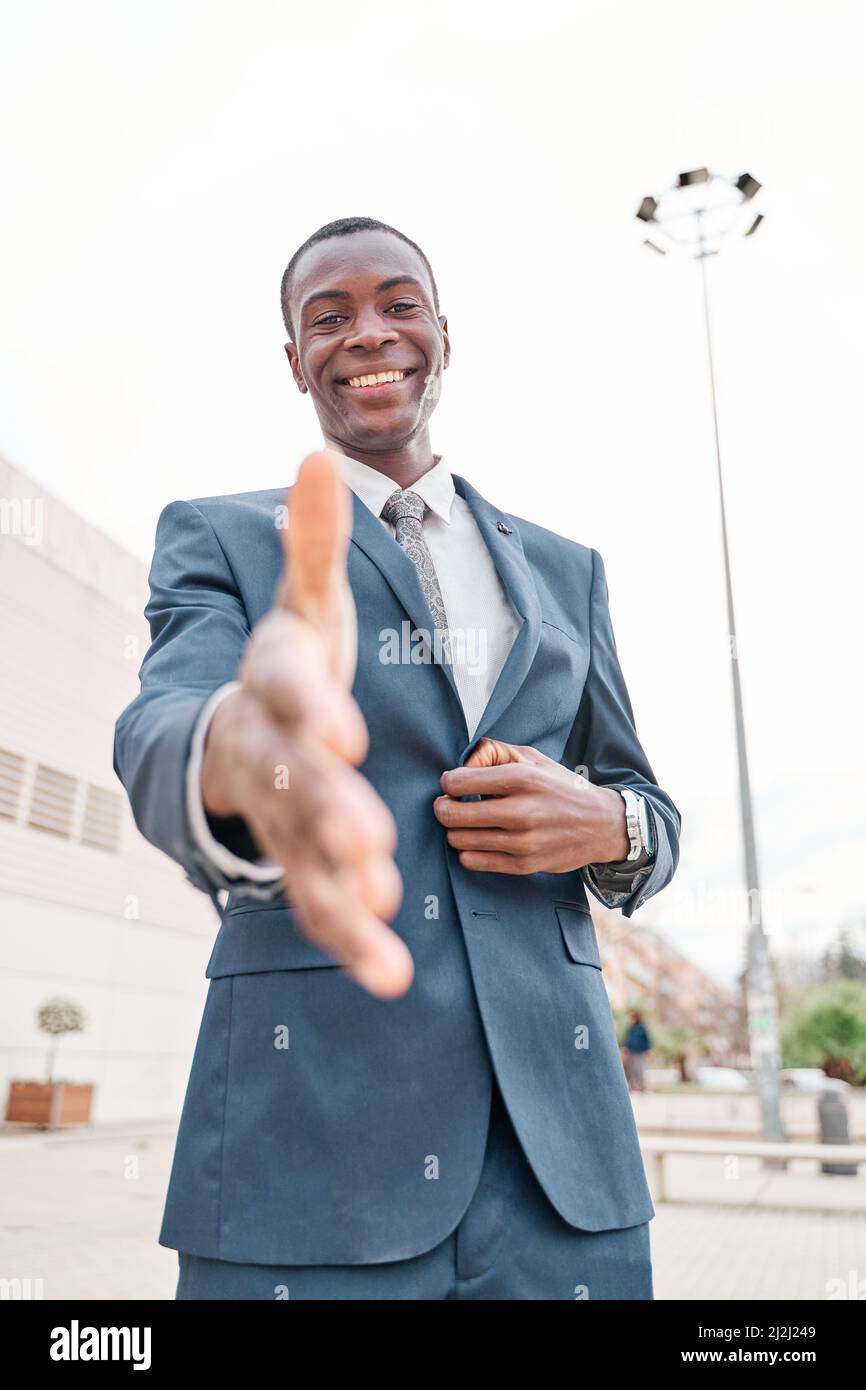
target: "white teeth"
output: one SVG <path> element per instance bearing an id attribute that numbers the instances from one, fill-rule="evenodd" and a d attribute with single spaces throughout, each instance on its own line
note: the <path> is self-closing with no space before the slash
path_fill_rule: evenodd
<path id="1" fill-rule="evenodd" d="M 359 388 L 392 382 L 401 382 L 406 376 L 406 371 L 388 371 L 375 374 L 370 374 L 348 379 L 348 384 L 352 387 Z"/>

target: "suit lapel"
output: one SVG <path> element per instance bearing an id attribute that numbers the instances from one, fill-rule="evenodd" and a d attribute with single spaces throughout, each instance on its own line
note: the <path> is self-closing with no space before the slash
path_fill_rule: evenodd
<path id="1" fill-rule="evenodd" d="M 473 743 L 486 734 L 515 699 L 530 670 L 538 649 L 541 633 L 541 612 L 536 586 L 524 552 L 519 530 L 512 518 L 506 519 L 481 496 L 471 485 L 457 475 L 453 475 L 456 490 L 468 503 L 506 592 L 523 622 L 504 664 L 473 738 Z"/>

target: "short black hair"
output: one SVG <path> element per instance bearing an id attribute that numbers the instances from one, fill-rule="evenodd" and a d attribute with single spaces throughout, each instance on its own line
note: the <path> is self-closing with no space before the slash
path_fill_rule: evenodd
<path id="1" fill-rule="evenodd" d="M 290 340 L 294 341 L 294 331 L 289 312 L 289 296 L 291 281 L 296 265 L 304 253 L 312 246 L 328 239 L 364 231 L 382 231 L 392 234 L 414 249 L 420 257 L 428 273 L 432 287 L 435 312 L 439 314 L 438 290 L 431 265 L 424 251 L 409 237 L 394 227 L 379 220 L 367 217 L 348 217 L 338 219 L 319 228 L 294 252 L 283 274 L 281 285 L 281 307 L 284 324 Z"/>

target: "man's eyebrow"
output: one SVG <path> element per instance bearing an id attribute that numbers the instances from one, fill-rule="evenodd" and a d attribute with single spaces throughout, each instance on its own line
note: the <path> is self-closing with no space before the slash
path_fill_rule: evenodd
<path id="1" fill-rule="evenodd" d="M 377 292 L 381 292 L 401 284 L 412 284 L 423 290 L 424 286 L 417 278 L 404 275 L 396 275 L 381 282 L 377 287 Z"/>
<path id="2" fill-rule="evenodd" d="M 348 291 L 333 289 L 314 292 L 302 304 L 302 313 L 315 302 L 328 299 L 338 299 L 345 300 L 351 297 Z M 416 278 L 405 275 L 396 275 L 381 282 L 376 286 L 377 293 L 382 292 L 402 284 L 413 285 L 424 291 L 424 284 Z"/>
<path id="3" fill-rule="evenodd" d="M 316 292 L 310 295 L 304 302 L 302 306 L 302 312 L 307 309 L 310 305 L 317 301 L 327 299 L 347 299 L 351 297 L 347 291 L 331 289 Z"/>

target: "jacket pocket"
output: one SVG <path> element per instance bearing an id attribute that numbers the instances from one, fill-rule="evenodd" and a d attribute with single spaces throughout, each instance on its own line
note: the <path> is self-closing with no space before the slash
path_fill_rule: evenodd
<path id="1" fill-rule="evenodd" d="M 601 971 L 602 964 L 594 925 L 588 908 L 576 904 L 558 903 L 554 905 L 568 956 L 573 962 L 594 967 Z"/>
<path id="2" fill-rule="evenodd" d="M 336 967 L 340 964 L 328 953 L 307 939 L 298 929 L 292 909 L 286 906 L 274 907 L 264 903 L 240 905 L 224 915 L 205 974 L 207 978 L 263 972 L 330 967 Z"/>

